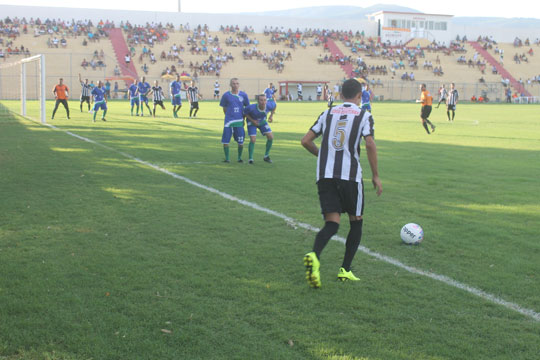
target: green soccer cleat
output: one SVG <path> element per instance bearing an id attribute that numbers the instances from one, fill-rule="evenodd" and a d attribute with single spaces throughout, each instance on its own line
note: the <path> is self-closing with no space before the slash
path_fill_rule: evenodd
<path id="1" fill-rule="evenodd" d="M 347 281 L 348 280 L 355 281 L 359 281 L 360 279 L 361 278 L 357 278 L 352 272 L 353 271 L 347 271 L 342 267 L 341 267 L 337 276 L 338 280 L 340 280 L 343 282 Z"/>
<path id="2" fill-rule="evenodd" d="M 321 288 L 321 282 L 319 269 L 320 267 L 320 263 L 315 252 L 309 252 L 304 257 L 304 264 L 306 268 L 306 278 L 310 287 L 315 288 Z"/>

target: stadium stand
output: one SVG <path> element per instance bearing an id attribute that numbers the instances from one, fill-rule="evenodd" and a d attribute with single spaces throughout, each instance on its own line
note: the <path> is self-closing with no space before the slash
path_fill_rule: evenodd
<path id="1" fill-rule="evenodd" d="M 221 79 L 222 89 L 227 89 L 228 78 L 239 77 L 244 90 L 251 94 L 260 93 L 269 82 L 290 81 L 310 81 L 334 84 L 349 76 L 362 77 L 369 82 L 380 99 L 410 99 L 416 96 L 418 82 L 426 82 L 433 91 L 441 84 L 450 82 L 471 84 L 463 96 L 468 98 L 507 79 L 518 94 L 530 95 L 526 88 L 535 86 L 540 81 L 540 74 L 536 74 L 540 60 L 534 53 L 539 41 L 532 45 L 529 40 L 516 39 L 513 44 L 497 44 L 493 39 L 483 38 L 470 42 L 458 38 L 448 46 L 424 39 L 412 39 L 404 45 L 383 44 L 358 32 L 317 29 L 296 30 L 266 27 L 263 33 L 254 33 L 252 26 L 241 29 L 235 25 L 222 25 L 218 31 L 212 31 L 205 25 L 190 26 L 186 23 L 178 26 L 157 24 L 132 25 L 129 21 L 121 22 L 118 27 L 107 19 L 94 25 L 89 21 L 35 20 L 29 22 L 7 18 L 0 21 L 0 60 L 7 61 L 38 53 L 46 53 L 48 85 L 51 89 L 59 76 L 65 77 L 67 85 L 78 89 L 76 78 L 79 73 L 93 81 L 106 78 L 112 81 L 123 81 L 145 74 L 149 81 L 160 80 L 164 86 L 177 72 L 198 81 L 202 94 L 210 97 L 215 79 Z M 505 56 L 503 65 L 497 60 L 502 52 Z M 413 90 L 395 90 L 406 87 Z M 130 61 L 126 63 L 128 53 Z"/>

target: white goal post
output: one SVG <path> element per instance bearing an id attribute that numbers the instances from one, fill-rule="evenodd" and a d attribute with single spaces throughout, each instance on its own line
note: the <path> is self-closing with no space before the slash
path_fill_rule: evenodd
<path id="1" fill-rule="evenodd" d="M 12 97 L 21 102 L 20 115 L 27 117 L 28 116 L 27 107 L 28 87 L 27 89 L 27 79 L 29 75 L 27 69 L 27 65 L 31 63 L 37 63 L 37 68 L 33 75 L 38 80 L 36 85 L 37 89 L 33 89 L 32 93 L 39 101 L 39 119 L 42 123 L 46 123 L 46 111 L 45 107 L 46 101 L 45 84 L 46 78 L 45 61 L 45 57 L 43 54 L 41 54 L 25 58 L 15 62 L 0 64 L 0 69 L 2 82 L 0 92 L 5 91 L 6 87 L 12 89 L 17 87 L 17 82 L 15 78 L 3 75 L 7 71 L 14 71 L 17 66 L 20 65 L 20 81 L 19 85 L 20 89 L 19 99 L 16 99 L 16 95 L 8 96 L 1 96 L 5 99 Z M 7 80 L 7 84 L 3 83 Z"/>

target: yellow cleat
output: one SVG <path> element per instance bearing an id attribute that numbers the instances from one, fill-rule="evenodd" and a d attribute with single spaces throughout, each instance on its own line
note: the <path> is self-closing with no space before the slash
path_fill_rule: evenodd
<path id="1" fill-rule="evenodd" d="M 311 288 L 320 288 L 321 284 L 319 268 L 320 268 L 320 263 L 315 252 L 310 252 L 304 256 L 304 264 L 306 268 L 306 279 Z"/>
<path id="2" fill-rule="evenodd" d="M 347 271 L 343 268 L 340 268 L 339 272 L 337 276 L 338 280 L 340 280 L 343 282 L 347 281 L 348 280 L 355 281 L 359 281 L 360 279 L 361 278 L 357 278 L 352 272 L 353 271 Z"/>

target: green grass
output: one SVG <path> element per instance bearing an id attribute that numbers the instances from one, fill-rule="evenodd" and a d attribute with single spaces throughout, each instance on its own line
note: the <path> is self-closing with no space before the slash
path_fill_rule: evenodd
<path id="1" fill-rule="evenodd" d="M 51 124 L 117 150 L 110 150 L 16 116 L 0 116 L 0 359 L 469 359 L 536 359 L 540 353 L 540 322 L 446 284 L 408 272 L 359 252 L 353 264 L 355 274 L 362 278 L 360 284 L 335 282 L 345 246 L 332 241 L 322 254 L 322 290 L 310 290 L 304 278 L 302 256 L 311 249 L 315 234 L 154 170 L 122 155 L 121 151 L 208 186 L 316 226 L 322 226 L 315 184 L 315 160 L 298 142 L 324 108 L 324 104 L 280 104 L 272 126 L 275 136 L 271 165 L 263 162 L 264 140 L 259 134 L 254 165 L 221 164 L 222 113 L 216 102 L 202 102 L 198 119 L 186 119 L 186 109 L 181 109 L 181 119 L 170 118 L 170 107 L 157 118 L 128 117 L 128 103 L 111 102 L 107 122 L 91 123 L 91 114 L 79 112 L 72 101 L 72 120 L 65 119 L 63 107 Z M 384 192 L 380 198 L 367 188 L 363 246 L 416 267 L 449 277 L 536 312 L 540 312 L 540 191 L 540 126 L 537 106 L 486 105 L 459 105 L 455 123 L 446 123 L 444 109 L 435 109 L 431 118 L 437 126 L 436 134 L 427 136 L 420 124 L 417 104 L 375 103 L 374 112 L 380 171 Z M 427 234 L 421 246 L 405 246 L 399 238 L 400 227 L 407 222 L 418 222 Z M 362 159 L 367 187 L 371 176 L 363 150 Z M 338 232 L 343 237 L 349 230 L 345 221 Z M 18 103 L 2 102 L 14 109 Z"/>

